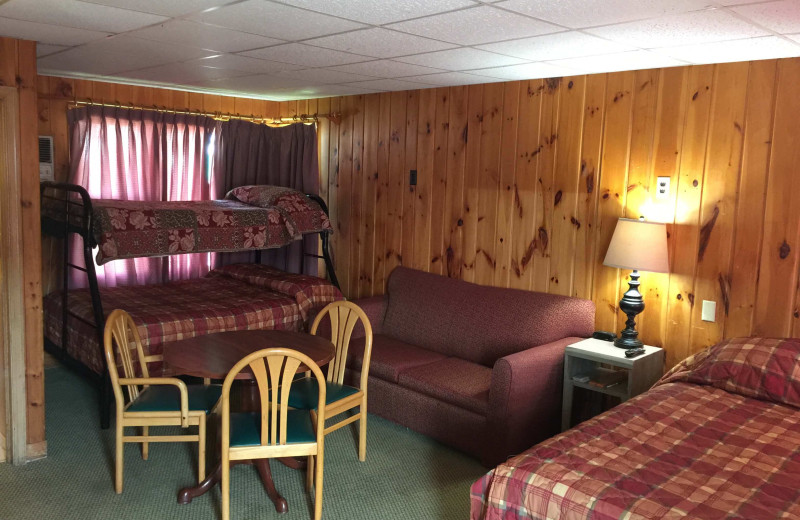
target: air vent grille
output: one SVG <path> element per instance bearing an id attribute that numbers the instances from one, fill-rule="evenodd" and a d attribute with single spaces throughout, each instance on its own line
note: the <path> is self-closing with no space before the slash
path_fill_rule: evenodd
<path id="1" fill-rule="evenodd" d="M 46 136 L 39 136 L 39 162 L 46 163 L 53 163 L 53 158 L 52 137 Z"/>

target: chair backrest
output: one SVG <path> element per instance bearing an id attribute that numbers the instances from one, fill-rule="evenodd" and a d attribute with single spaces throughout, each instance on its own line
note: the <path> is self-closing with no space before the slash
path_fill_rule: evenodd
<path id="1" fill-rule="evenodd" d="M 364 331 L 365 341 L 360 386 L 363 390 L 366 386 L 370 361 L 373 336 L 371 324 L 367 316 L 360 307 L 350 301 L 337 301 L 329 304 L 320 311 L 312 324 L 310 333 L 316 336 L 321 322 L 325 316 L 329 316 L 331 328 L 331 341 L 335 347 L 335 357 L 328 365 L 327 380 L 339 384 L 343 383 L 350 340 L 356 324 L 361 321 Z"/>
<path id="2" fill-rule="evenodd" d="M 148 378 L 149 374 L 147 366 L 147 362 L 163 360 L 161 355 L 149 356 L 145 355 L 137 328 L 130 315 L 122 309 L 113 310 L 106 320 L 104 335 L 104 348 L 107 365 L 115 394 L 120 402 L 124 402 L 119 381 L 119 370 L 117 366 L 121 366 L 124 378 Z M 129 400 L 133 400 L 139 395 L 142 385 L 128 384 L 127 386 Z M 119 355 L 119 364 L 114 352 L 114 344 L 116 344 Z M 133 354 L 134 350 L 136 354 L 135 360 Z M 137 375 L 137 366 L 140 371 Z"/>
<path id="3" fill-rule="evenodd" d="M 306 365 L 317 380 L 319 392 L 316 430 L 318 443 L 324 434 L 325 400 L 326 389 L 323 376 L 319 367 L 312 359 L 298 351 L 286 348 L 269 348 L 252 353 L 241 360 L 232 368 L 224 380 L 221 399 L 222 407 L 222 425 L 223 447 L 228 446 L 230 430 L 230 391 L 232 383 L 240 372 L 248 367 L 253 374 L 258 386 L 261 404 L 261 418 L 260 433 L 262 446 L 275 446 L 287 444 L 287 417 L 290 386 L 301 365 Z"/>

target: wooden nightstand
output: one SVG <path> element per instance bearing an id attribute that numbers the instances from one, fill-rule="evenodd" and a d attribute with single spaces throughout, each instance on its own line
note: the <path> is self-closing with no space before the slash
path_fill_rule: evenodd
<path id="1" fill-rule="evenodd" d="M 645 353 L 634 358 L 625 358 L 625 349 L 617 348 L 610 342 L 590 338 L 567 346 L 565 353 L 562 411 L 562 431 L 569 429 L 572 415 L 573 389 L 577 387 L 617 397 L 624 401 L 633 397 L 649 389 L 663 374 L 664 360 L 664 352 L 661 348 L 644 345 Z M 597 386 L 598 381 L 605 379 L 615 380 L 615 369 L 624 369 L 624 373 L 619 378 L 619 382 L 606 387 Z M 590 381 L 584 382 L 576 381 L 572 378 L 582 375 L 588 376 Z M 614 367 L 614 369 L 604 368 L 601 364 Z"/>

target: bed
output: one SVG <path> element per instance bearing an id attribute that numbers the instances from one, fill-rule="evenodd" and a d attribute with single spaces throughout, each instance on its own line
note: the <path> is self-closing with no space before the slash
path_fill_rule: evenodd
<path id="1" fill-rule="evenodd" d="M 110 396 L 106 366 L 101 346 L 105 316 L 114 308 L 126 309 L 136 324 L 147 354 L 160 354 L 165 343 L 208 333 L 247 329 L 301 330 L 318 309 L 331 302 L 342 299 L 328 249 L 328 237 L 331 227 L 324 201 L 286 188 L 267 186 L 246 186 L 231 191 L 224 200 L 187 202 L 141 202 L 110 200 L 93 200 L 82 187 L 68 184 L 45 182 L 42 186 L 42 227 L 45 234 L 64 239 L 74 235 L 82 240 L 84 266 L 72 264 L 64 247 L 63 288 L 44 297 L 45 347 L 58 358 L 96 380 L 100 386 L 101 425 L 106 428 L 110 421 Z M 98 266 L 117 259 L 204 252 L 257 251 L 284 246 L 309 234 L 319 234 L 322 239 L 322 255 L 309 254 L 324 260 L 330 281 L 304 274 L 286 273 L 259 263 L 229 265 L 213 270 L 203 278 L 153 285 L 102 288 L 98 286 L 92 255 L 95 250 Z M 88 280 L 88 289 L 70 289 L 67 267 L 84 271 Z M 155 363 L 150 372 L 168 375 L 170 370 Z"/>
<path id="2" fill-rule="evenodd" d="M 800 339 L 741 338 L 723 342 L 683 361 L 666 374 L 651 390 L 534 447 L 490 471 L 471 487 L 471 520 L 527 519 L 657 519 L 666 518 L 735 519 L 800 518 Z"/>

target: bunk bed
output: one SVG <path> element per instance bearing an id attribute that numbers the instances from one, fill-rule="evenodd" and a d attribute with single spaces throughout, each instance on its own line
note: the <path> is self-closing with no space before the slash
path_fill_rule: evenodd
<path id="1" fill-rule="evenodd" d="M 110 422 L 111 399 L 108 372 L 102 352 L 103 331 L 106 314 L 116 308 L 123 308 L 134 318 L 147 354 L 160 355 L 164 343 L 209 333 L 247 329 L 301 330 L 319 307 L 342 298 L 329 251 L 329 236 L 332 230 L 326 205 L 320 197 L 278 187 L 252 186 L 231 190 L 224 200 L 180 202 L 145 202 L 92 199 L 83 187 L 67 183 L 41 182 L 42 233 L 64 241 L 61 290 L 49 294 L 44 298 L 45 348 L 59 359 L 93 379 L 99 386 L 101 426 L 106 429 Z M 187 253 L 255 251 L 256 262 L 252 264 L 233 264 L 214 269 L 202 278 L 160 284 L 101 288 L 95 270 L 94 249 L 98 266 L 117 259 L 162 256 Z M 282 247 L 310 234 L 318 234 L 321 239 L 321 254 L 302 252 L 307 256 L 323 259 L 330 282 L 311 275 L 287 273 L 260 263 L 260 250 Z M 69 237 L 80 237 L 84 266 L 70 261 Z M 70 288 L 70 273 L 75 270 L 86 273 L 88 288 Z M 169 375 L 169 368 L 155 363 L 150 373 Z"/>

